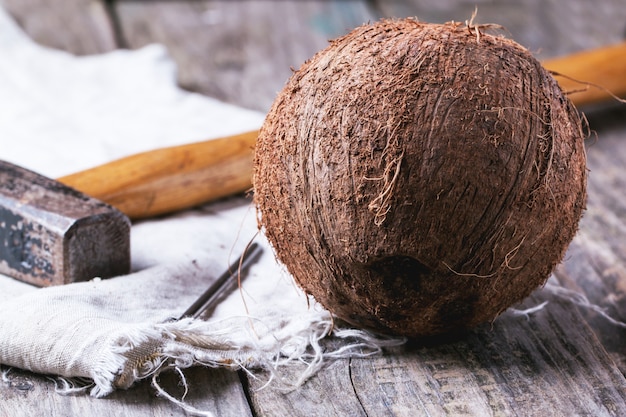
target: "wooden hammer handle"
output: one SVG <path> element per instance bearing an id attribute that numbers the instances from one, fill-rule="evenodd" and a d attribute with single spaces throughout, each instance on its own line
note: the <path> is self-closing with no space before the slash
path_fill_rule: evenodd
<path id="1" fill-rule="evenodd" d="M 571 92 L 567 95 L 576 106 L 580 106 L 595 103 L 616 97 L 626 97 L 626 42 L 618 44 L 581 52 L 544 61 L 543 66 L 547 69 L 556 73 L 555 77 L 564 92 Z"/>
<path id="2" fill-rule="evenodd" d="M 234 136 L 148 151 L 117 160 L 103 165 L 60 178 L 59 181 L 88 195 L 112 205 L 120 210 L 132 219 L 146 218 L 195 206 L 202 203 L 249 190 L 251 186 L 254 147 L 258 132 L 253 131 Z"/>
<path id="3" fill-rule="evenodd" d="M 58 179 L 63 183 L 116 207 L 133 219 L 148 217 L 183 209 L 250 189 L 251 184 L 254 147 L 258 131 L 253 131 L 235 136 L 150 151 L 132 156 Z M 619 96 L 626 96 L 626 43 L 579 53 L 543 62 L 546 68 L 563 75 L 557 78 L 564 91 L 585 90 L 569 95 L 573 102 L 578 106 L 608 99 L 612 96 L 607 91 Z"/>

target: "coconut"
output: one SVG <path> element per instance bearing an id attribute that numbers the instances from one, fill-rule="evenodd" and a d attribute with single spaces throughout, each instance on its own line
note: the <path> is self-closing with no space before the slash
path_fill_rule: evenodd
<path id="1" fill-rule="evenodd" d="M 254 188 L 259 221 L 278 257 L 302 288 L 336 316 L 354 325 L 384 333 L 417 337 L 470 328 L 489 321 L 545 283 L 575 234 L 587 198 L 584 136 L 579 115 L 549 72 L 524 48 L 510 39 L 481 32 L 481 28 L 454 23 L 430 24 L 406 19 L 382 21 L 360 27 L 335 40 L 296 70 L 277 97 L 260 131 L 255 155 Z"/>

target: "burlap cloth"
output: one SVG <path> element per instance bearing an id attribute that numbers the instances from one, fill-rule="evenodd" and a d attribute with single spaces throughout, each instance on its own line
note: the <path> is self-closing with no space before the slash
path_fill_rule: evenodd
<path id="1" fill-rule="evenodd" d="M 345 341 L 336 350 L 322 351 L 318 344 L 332 329 L 332 316 L 305 296 L 276 261 L 262 234 L 257 234 L 256 215 L 249 198 L 235 198 L 157 220 L 134 223 L 131 234 L 133 272 L 126 276 L 43 289 L 39 289 L 0 275 L 0 363 L 5 367 L 16 367 L 63 378 L 65 392 L 84 391 L 99 397 L 170 367 L 208 366 L 276 369 L 297 359 L 310 364 L 296 385 L 316 371 L 327 358 L 374 354 L 385 344 L 398 342 L 379 338 L 362 331 L 335 328 L 333 336 Z M 59 51 L 46 49 L 31 42 L 0 8 L 0 158 L 54 178 L 144 150 L 228 135 L 260 127 L 264 116 L 178 89 L 175 82 L 175 67 L 162 46 L 152 45 L 137 51 L 118 51 L 104 55 L 78 58 Z M 212 313 L 211 317 L 200 320 L 167 321 L 180 315 L 231 263 L 252 239 L 265 249 L 260 261 L 252 266 L 241 290 L 230 294 Z"/>

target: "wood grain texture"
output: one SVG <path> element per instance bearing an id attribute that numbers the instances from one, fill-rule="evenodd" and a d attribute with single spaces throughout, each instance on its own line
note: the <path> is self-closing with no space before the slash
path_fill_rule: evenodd
<path id="1" fill-rule="evenodd" d="M 23 29 L 35 41 L 46 46 L 71 52 L 80 55 L 95 54 L 115 50 L 117 46 L 113 25 L 103 1 L 95 0 L 64 0 L 61 5 L 58 1 L 51 2 L 42 0 L 0 0 L 0 5 L 12 15 Z"/>
<path id="2" fill-rule="evenodd" d="M 625 415 L 624 380 L 615 363 L 626 373 L 626 330 L 611 323 L 592 309 L 553 297 L 545 291 L 526 301 L 530 307 L 548 297 L 550 304 L 528 318 L 507 316 L 448 343 L 409 345 L 376 358 L 335 361 L 299 389 L 285 393 L 272 386 L 261 390 L 266 374 L 248 380 L 250 405 L 236 373 L 195 368 L 186 372 L 191 391 L 187 402 L 221 416 L 346 415 L 362 416 L 469 415 Z M 180 68 L 180 81 L 185 87 L 246 107 L 266 111 L 291 71 L 331 39 L 364 22 L 384 16 L 416 16 L 429 21 L 467 20 L 477 4 L 479 12 L 476 22 L 503 23 L 514 38 L 544 58 L 621 41 L 626 23 L 626 11 L 621 0 L 583 2 L 527 0 L 485 1 L 450 0 L 330 1 L 287 2 L 283 1 L 125 1 L 113 2 L 127 44 L 134 48 L 153 42 L 165 43 Z M 590 124 L 598 132 L 588 140 L 589 176 L 589 203 L 580 230 L 556 276 L 566 288 L 584 293 L 588 299 L 619 320 L 626 320 L 626 180 L 624 166 L 626 159 L 626 112 L 620 107 L 589 114 Z M 15 416 L 49 415 L 148 416 L 183 416 L 186 412 L 157 396 L 147 382 L 103 399 L 80 396 L 59 396 L 45 377 L 13 370 L 0 383 L 0 415 Z M 43 44 L 80 54 L 102 52 L 116 46 L 111 25 L 102 3 L 85 0 L 0 0 L 32 37 Z M 169 392 L 181 395 L 176 378 L 163 376 Z"/>
<path id="3" fill-rule="evenodd" d="M 571 307 L 552 300 L 546 308 L 528 318 L 506 315 L 497 320 L 491 328 L 483 328 L 473 332 L 458 342 L 430 347 L 415 348 L 386 360 L 353 361 L 353 378 L 359 398 L 367 399 L 368 415 L 413 415 L 410 404 L 418 415 L 448 415 L 463 416 L 514 415 L 523 411 L 524 416 L 572 416 L 576 415 L 613 416 L 626 412 L 624 400 L 626 384 L 622 375 L 606 366 L 608 362 L 605 353 L 598 346 L 589 330 L 576 315 L 570 315 Z M 371 374 L 383 390 L 372 391 Z M 530 301 L 536 303 L 543 300 L 540 294 Z"/>
<path id="4" fill-rule="evenodd" d="M 268 374 L 260 374 L 255 378 L 250 380 L 250 398 L 257 416 L 262 417 L 286 416 L 295 417 L 299 416 L 314 417 L 340 416 L 363 417 L 368 417 L 354 393 L 350 376 L 349 362 L 347 359 L 333 362 L 319 375 L 311 379 L 304 385 L 295 389 L 279 389 L 274 385 L 263 387 L 269 376 Z M 305 368 L 296 366 L 278 373 L 287 382 L 296 380 Z"/>
<path id="5" fill-rule="evenodd" d="M 554 74 L 562 90 L 566 92 L 574 104 L 579 107 L 590 104 L 612 100 L 617 102 L 616 97 L 626 97 L 626 42 L 615 44 L 543 61 L 543 66 Z"/>
<path id="6" fill-rule="evenodd" d="M 335 362 L 296 392 L 285 395 L 270 387 L 251 394 L 256 409 L 262 410 L 260 415 L 284 415 L 297 416 L 320 415 L 315 403 L 299 399 L 318 396 L 328 410 L 349 410 L 348 414 L 337 415 L 396 416 L 496 416 L 513 415 L 536 416 L 618 416 L 626 413 L 626 379 L 616 370 L 591 331 L 569 303 L 560 301 L 544 290 L 537 293 L 519 308 L 535 307 L 544 301 L 550 301 L 545 308 L 529 316 L 516 316 L 508 312 L 494 322 L 459 337 L 456 341 L 434 340 L 427 344 L 410 344 L 379 357 Z M 355 394 L 359 405 L 353 402 Z"/>
<path id="7" fill-rule="evenodd" d="M 232 136 L 148 151 L 127 157 L 61 178 L 59 181 L 84 193 L 114 206 L 134 220 L 178 211 L 251 189 L 252 165 L 257 132 L 253 131 Z"/>
<path id="8" fill-rule="evenodd" d="M 290 68 L 297 68 L 314 53 L 327 45 L 328 40 L 345 33 L 350 29 L 365 22 L 372 17 L 363 1 L 340 1 L 289 2 L 277 0 L 273 1 L 190 1 L 168 2 L 120 2 L 117 7 L 124 39 L 131 48 L 137 48 L 152 42 L 160 42 L 166 45 L 170 53 L 179 65 L 179 82 L 183 87 L 249 108 L 264 111 L 268 110 L 277 92 L 291 74 Z"/>
<path id="9" fill-rule="evenodd" d="M 626 324 L 626 172 L 623 167 L 626 160 L 626 130 L 623 122 L 626 118 L 626 106 L 619 105 L 612 108 L 589 113 L 588 118 L 595 131 L 588 141 L 587 151 L 589 171 L 588 200 L 587 209 L 580 224 L 579 233 L 569 247 L 565 262 L 557 268 L 555 273 L 562 285 L 571 290 L 584 295 L 588 302 L 595 305 L 605 313 Z M 626 374 L 626 328 L 612 323 L 591 307 L 581 307 L 581 312 L 622 372 Z"/>
<path id="10" fill-rule="evenodd" d="M 478 13 L 473 23 L 495 23 L 504 27 L 504 34 L 514 39 L 542 59 L 562 55 L 615 43 L 623 41 L 626 28 L 626 10 L 622 0 L 573 1 L 561 0 L 548 1 L 540 0 L 503 0 L 499 1 L 485 0 L 378 0 L 374 2 L 379 15 L 395 17 L 416 16 L 423 21 L 440 23 L 452 20 L 463 22 L 470 19 L 475 9 Z"/>
<path id="11" fill-rule="evenodd" d="M 166 417 L 185 416 L 190 415 L 176 405 L 163 398 L 157 396 L 149 381 L 142 381 L 126 391 L 117 391 L 102 399 L 97 399 L 84 394 L 72 395 L 61 395 L 55 392 L 55 383 L 46 377 L 19 370 L 10 370 L 4 377 L 0 387 L 0 415 L 9 417 L 53 416 L 137 417 L 142 416 Z M 201 368 L 193 368 L 184 371 L 189 384 L 189 391 L 185 398 L 187 404 L 201 410 L 214 412 L 216 416 L 233 417 L 252 417 L 252 413 L 240 383 L 238 374 L 232 371 Z M 182 398 L 184 391 L 176 374 L 170 373 L 160 376 L 160 383 L 167 392 L 177 398 Z"/>

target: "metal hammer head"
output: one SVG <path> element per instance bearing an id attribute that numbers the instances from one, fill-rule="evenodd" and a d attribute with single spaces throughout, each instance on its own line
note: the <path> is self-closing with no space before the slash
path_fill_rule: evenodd
<path id="1" fill-rule="evenodd" d="M 130 269 L 130 221 L 122 212 L 108 205 L 53 180 L 14 165 L 0 161 L 0 272 L 26 282 L 40 286 L 58 285 L 100 277 L 105 278 L 128 273 Z"/>

